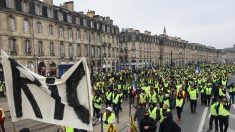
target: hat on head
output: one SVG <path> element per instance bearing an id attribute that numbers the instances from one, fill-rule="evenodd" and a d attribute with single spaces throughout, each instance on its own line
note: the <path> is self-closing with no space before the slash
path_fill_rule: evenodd
<path id="1" fill-rule="evenodd" d="M 111 107 L 107 107 L 106 110 L 110 110 L 108 111 L 112 112 L 112 108 Z"/>

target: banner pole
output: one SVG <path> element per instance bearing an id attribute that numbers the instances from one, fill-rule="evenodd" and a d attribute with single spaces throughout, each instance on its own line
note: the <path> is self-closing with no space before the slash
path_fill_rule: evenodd
<path id="1" fill-rule="evenodd" d="M 100 114 L 101 118 L 100 116 L 101 120 L 101 132 L 103 132 L 103 113 Z"/>
<path id="2" fill-rule="evenodd" d="M 129 118 L 131 115 L 131 99 L 129 102 Z"/>
<path id="3" fill-rule="evenodd" d="M 12 122 L 14 132 L 16 132 L 15 124 L 16 123 Z"/>

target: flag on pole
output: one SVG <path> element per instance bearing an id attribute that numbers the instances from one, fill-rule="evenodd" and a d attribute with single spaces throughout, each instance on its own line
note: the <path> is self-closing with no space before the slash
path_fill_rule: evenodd
<path id="1" fill-rule="evenodd" d="M 133 81 L 132 88 L 132 94 L 134 94 L 137 88 L 137 86 L 136 81 Z"/>
<path id="2" fill-rule="evenodd" d="M 62 75 L 61 79 L 51 78 L 45 77 L 37 74 L 31 71 L 27 68 L 23 66 L 10 57 L 3 51 L 1 51 L 2 57 L 2 62 L 4 71 L 5 81 L 6 83 L 7 97 L 12 120 L 14 122 L 19 121 L 25 119 L 31 119 L 42 122 L 59 125 L 66 126 L 79 129 L 83 129 L 87 130 L 92 131 L 92 109 L 91 88 L 91 84 L 90 80 L 89 71 L 85 58 L 83 58 L 78 62 L 71 67 L 67 72 Z"/>
<path id="3" fill-rule="evenodd" d="M 200 71 L 200 67 L 198 66 L 197 65 L 195 73 L 199 73 Z"/>

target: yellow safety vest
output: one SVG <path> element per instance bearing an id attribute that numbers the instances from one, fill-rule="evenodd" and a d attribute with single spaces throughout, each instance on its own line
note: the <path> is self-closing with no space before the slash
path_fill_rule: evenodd
<path id="1" fill-rule="evenodd" d="M 176 98 L 176 107 L 182 107 L 183 105 L 183 98 L 180 99 Z"/>
<path id="2" fill-rule="evenodd" d="M 156 120 L 156 117 L 157 113 L 156 115 L 157 109 L 157 107 L 153 107 L 155 108 L 151 111 L 149 107 L 149 110 L 148 108 L 149 116 L 155 120 Z"/>
<path id="3" fill-rule="evenodd" d="M 107 91 L 106 96 L 107 100 L 111 101 L 109 100 L 111 100 L 112 92 L 110 92 L 108 93 Z"/>
<path id="4" fill-rule="evenodd" d="M 217 113 L 221 116 L 229 116 L 230 114 L 230 112 L 226 109 L 224 108 L 222 104 L 220 104 L 219 109 L 219 113 Z"/>
<path id="5" fill-rule="evenodd" d="M 196 90 L 191 91 L 189 92 L 190 98 L 190 100 L 197 100 L 197 94 Z"/>
<path id="6" fill-rule="evenodd" d="M 215 103 L 211 105 L 210 110 L 211 115 L 215 116 L 219 116 L 218 115 L 216 111 L 216 108 L 218 104 L 219 103 Z"/>
<path id="7" fill-rule="evenodd" d="M 164 118 L 163 113 L 163 108 L 161 108 L 160 111 L 160 124 L 162 122 Z M 170 109 L 167 109 L 167 112 L 170 112 Z"/>
<path id="8" fill-rule="evenodd" d="M 109 119 L 106 119 L 106 111 L 103 115 L 103 122 L 107 120 L 107 122 L 108 120 L 108 124 L 103 123 L 103 125 L 104 129 L 108 129 L 109 125 L 113 123 L 115 120 L 115 114 L 114 113 L 110 113 L 112 114 L 107 118 Z"/>
<path id="9" fill-rule="evenodd" d="M 101 98 L 96 99 L 98 98 L 94 98 L 94 107 L 100 109 L 101 109 L 102 105 L 102 103 L 100 104 L 96 103 L 99 102 L 101 101 Z"/>
<path id="10" fill-rule="evenodd" d="M 206 89 L 206 95 L 211 95 L 212 93 L 212 88 L 210 87 L 206 87 L 205 91 Z"/>
<path id="11" fill-rule="evenodd" d="M 68 127 L 66 127 L 66 132 L 74 132 L 74 128 Z"/>
<path id="12" fill-rule="evenodd" d="M 120 95 L 118 93 L 114 99 L 113 97 L 113 103 L 116 104 L 118 103 Z M 114 97 L 114 94 L 113 95 Z"/>
<path id="13" fill-rule="evenodd" d="M 150 103 L 157 103 L 157 94 L 155 92 L 151 95 L 150 93 L 149 95 Z"/>
<path id="14" fill-rule="evenodd" d="M 140 103 L 146 103 L 146 95 L 144 95 L 140 94 Z"/>

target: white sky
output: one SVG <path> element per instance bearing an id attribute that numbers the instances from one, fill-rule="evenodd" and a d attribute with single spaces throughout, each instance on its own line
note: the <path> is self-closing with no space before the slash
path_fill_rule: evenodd
<path id="1" fill-rule="evenodd" d="M 235 0 L 74 0 L 75 6 L 75 11 L 84 11 L 85 14 L 88 9 L 96 11 L 96 14 L 104 16 L 110 16 L 114 20 L 114 24 L 119 26 L 120 30 L 123 28 L 133 28 L 142 32 L 145 30 L 151 31 L 153 35 L 154 34 L 161 34 L 165 25 L 167 34 L 171 36 L 177 36 L 181 38 L 190 42 L 200 43 L 208 46 L 212 46 L 216 48 L 221 48 L 232 47 L 233 44 L 235 44 Z M 59 5 L 70 0 L 54 0 L 54 5 Z"/>

